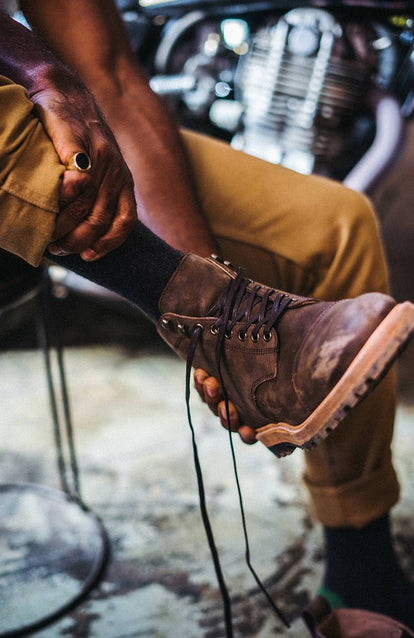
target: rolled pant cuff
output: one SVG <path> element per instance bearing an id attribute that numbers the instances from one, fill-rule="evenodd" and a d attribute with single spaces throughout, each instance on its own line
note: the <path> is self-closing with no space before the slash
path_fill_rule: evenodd
<path id="1" fill-rule="evenodd" d="M 391 464 L 387 464 L 366 477 L 358 479 L 342 485 L 333 487 L 324 487 L 312 485 L 305 475 L 304 481 L 310 493 L 311 499 L 311 508 L 313 516 L 324 525 L 330 527 L 362 527 L 386 513 L 399 500 L 399 484 L 394 470 Z"/>

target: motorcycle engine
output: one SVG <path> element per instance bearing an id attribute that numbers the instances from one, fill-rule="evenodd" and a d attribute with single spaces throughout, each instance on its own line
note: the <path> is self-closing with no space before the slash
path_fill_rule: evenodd
<path id="1" fill-rule="evenodd" d="M 350 41 L 340 40 L 343 32 L 339 23 L 327 12 L 315 9 L 296 9 L 285 15 L 273 26 L 260 29 L 253 38 L 248 53 L 241 59 L 235 82 L 235 90 L 243 107 L 243 130 L 235 135 L 232 142 L 236 148 L 275 163 L 279 163 L 304 173 L 310 173 L 334 161 L 345 149 L 356 117 L 367 93 L 375 61 L 369 58 L 368 51 L 364 51 L 360 59 Z M 359 33 L 360 44 L 365 45 L 365 34 Z"/>
<path id="2" fill-rule="evenodd" d="M 281 164 L 303 173 L 316 172 L 339 178 L 344 176 L 357 159 L 356 152 L 362 154 L 372 140 L 375 128 L 372 106 L 368 99 L 376 89 L 387 89 L 395 74 L 397 55 L 392 33 L 381 23 L 340 21 L 329 11 L 302 6 L 279 16 L 262 16 L 261 20 L 228 16 L 214 19 L 197 10 L 176 21 L 167 31 L 156 56 L 157 75 L 151 81 L 152 88 L 162 94 L 172 96 L 184 124 L 191 125 L 204 119 L 215 133 L 227 134 L 234 147 L 266 160 Z"/>

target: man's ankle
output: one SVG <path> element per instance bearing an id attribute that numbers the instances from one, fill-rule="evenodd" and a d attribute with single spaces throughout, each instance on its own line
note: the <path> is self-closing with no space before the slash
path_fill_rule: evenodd
<path id="1" fill-rule="evenodd" d="M 326 570 L 324 580 L 319 592 L 334 608 L 346 606 L 347 607 L 364 609 L 388 615 L 412 627 L 414 620 L 414 584 L 410 582 L 401 569 L 394 551 L 388 513 L 361 529 L 345 528 L 325 528 L 326 552 Z"/>

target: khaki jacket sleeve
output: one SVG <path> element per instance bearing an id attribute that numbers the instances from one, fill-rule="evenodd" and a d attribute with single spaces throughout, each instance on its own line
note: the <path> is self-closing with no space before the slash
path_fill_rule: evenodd
<path id="1" fill-rule="evenodd" d="M 19 256 L 33 266 L 39 265 L 48 244 L 52 239 L 58 207 L 58 199 L 61 180 L 65 167 L 61 165 L 51 142 L 38 119 L 32 114 L 33 107 L 23 87 L 13 83 L 5 77 L 0 76 L 0 248 Z"/>

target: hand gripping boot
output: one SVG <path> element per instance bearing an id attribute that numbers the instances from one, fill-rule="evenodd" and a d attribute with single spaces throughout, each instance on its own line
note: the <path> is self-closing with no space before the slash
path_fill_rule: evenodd
<path id="1" fill-rule="evenodd" d="M 157 327 L 160 334 L 179 356 L 219 379 L 225 396 L 235 404 L 242 422 L 257 429 L 256 437 L 278 456 L 290 454 L 296 447 L 310 449 L 327 436 L 356 404 L 381 380 L 414 331 L 414 305 L 408 302 L 396 305 L 393 299 L 380 293 L 368 293 L 356 298 L 334 302 L 324 302 L 272 289 L 244 278 L 241 271 L 236 272 L 216 258 L 203 259 L 194 255 L 186 255 L 167 285 L 160 299 L 161 316 Z"/>

